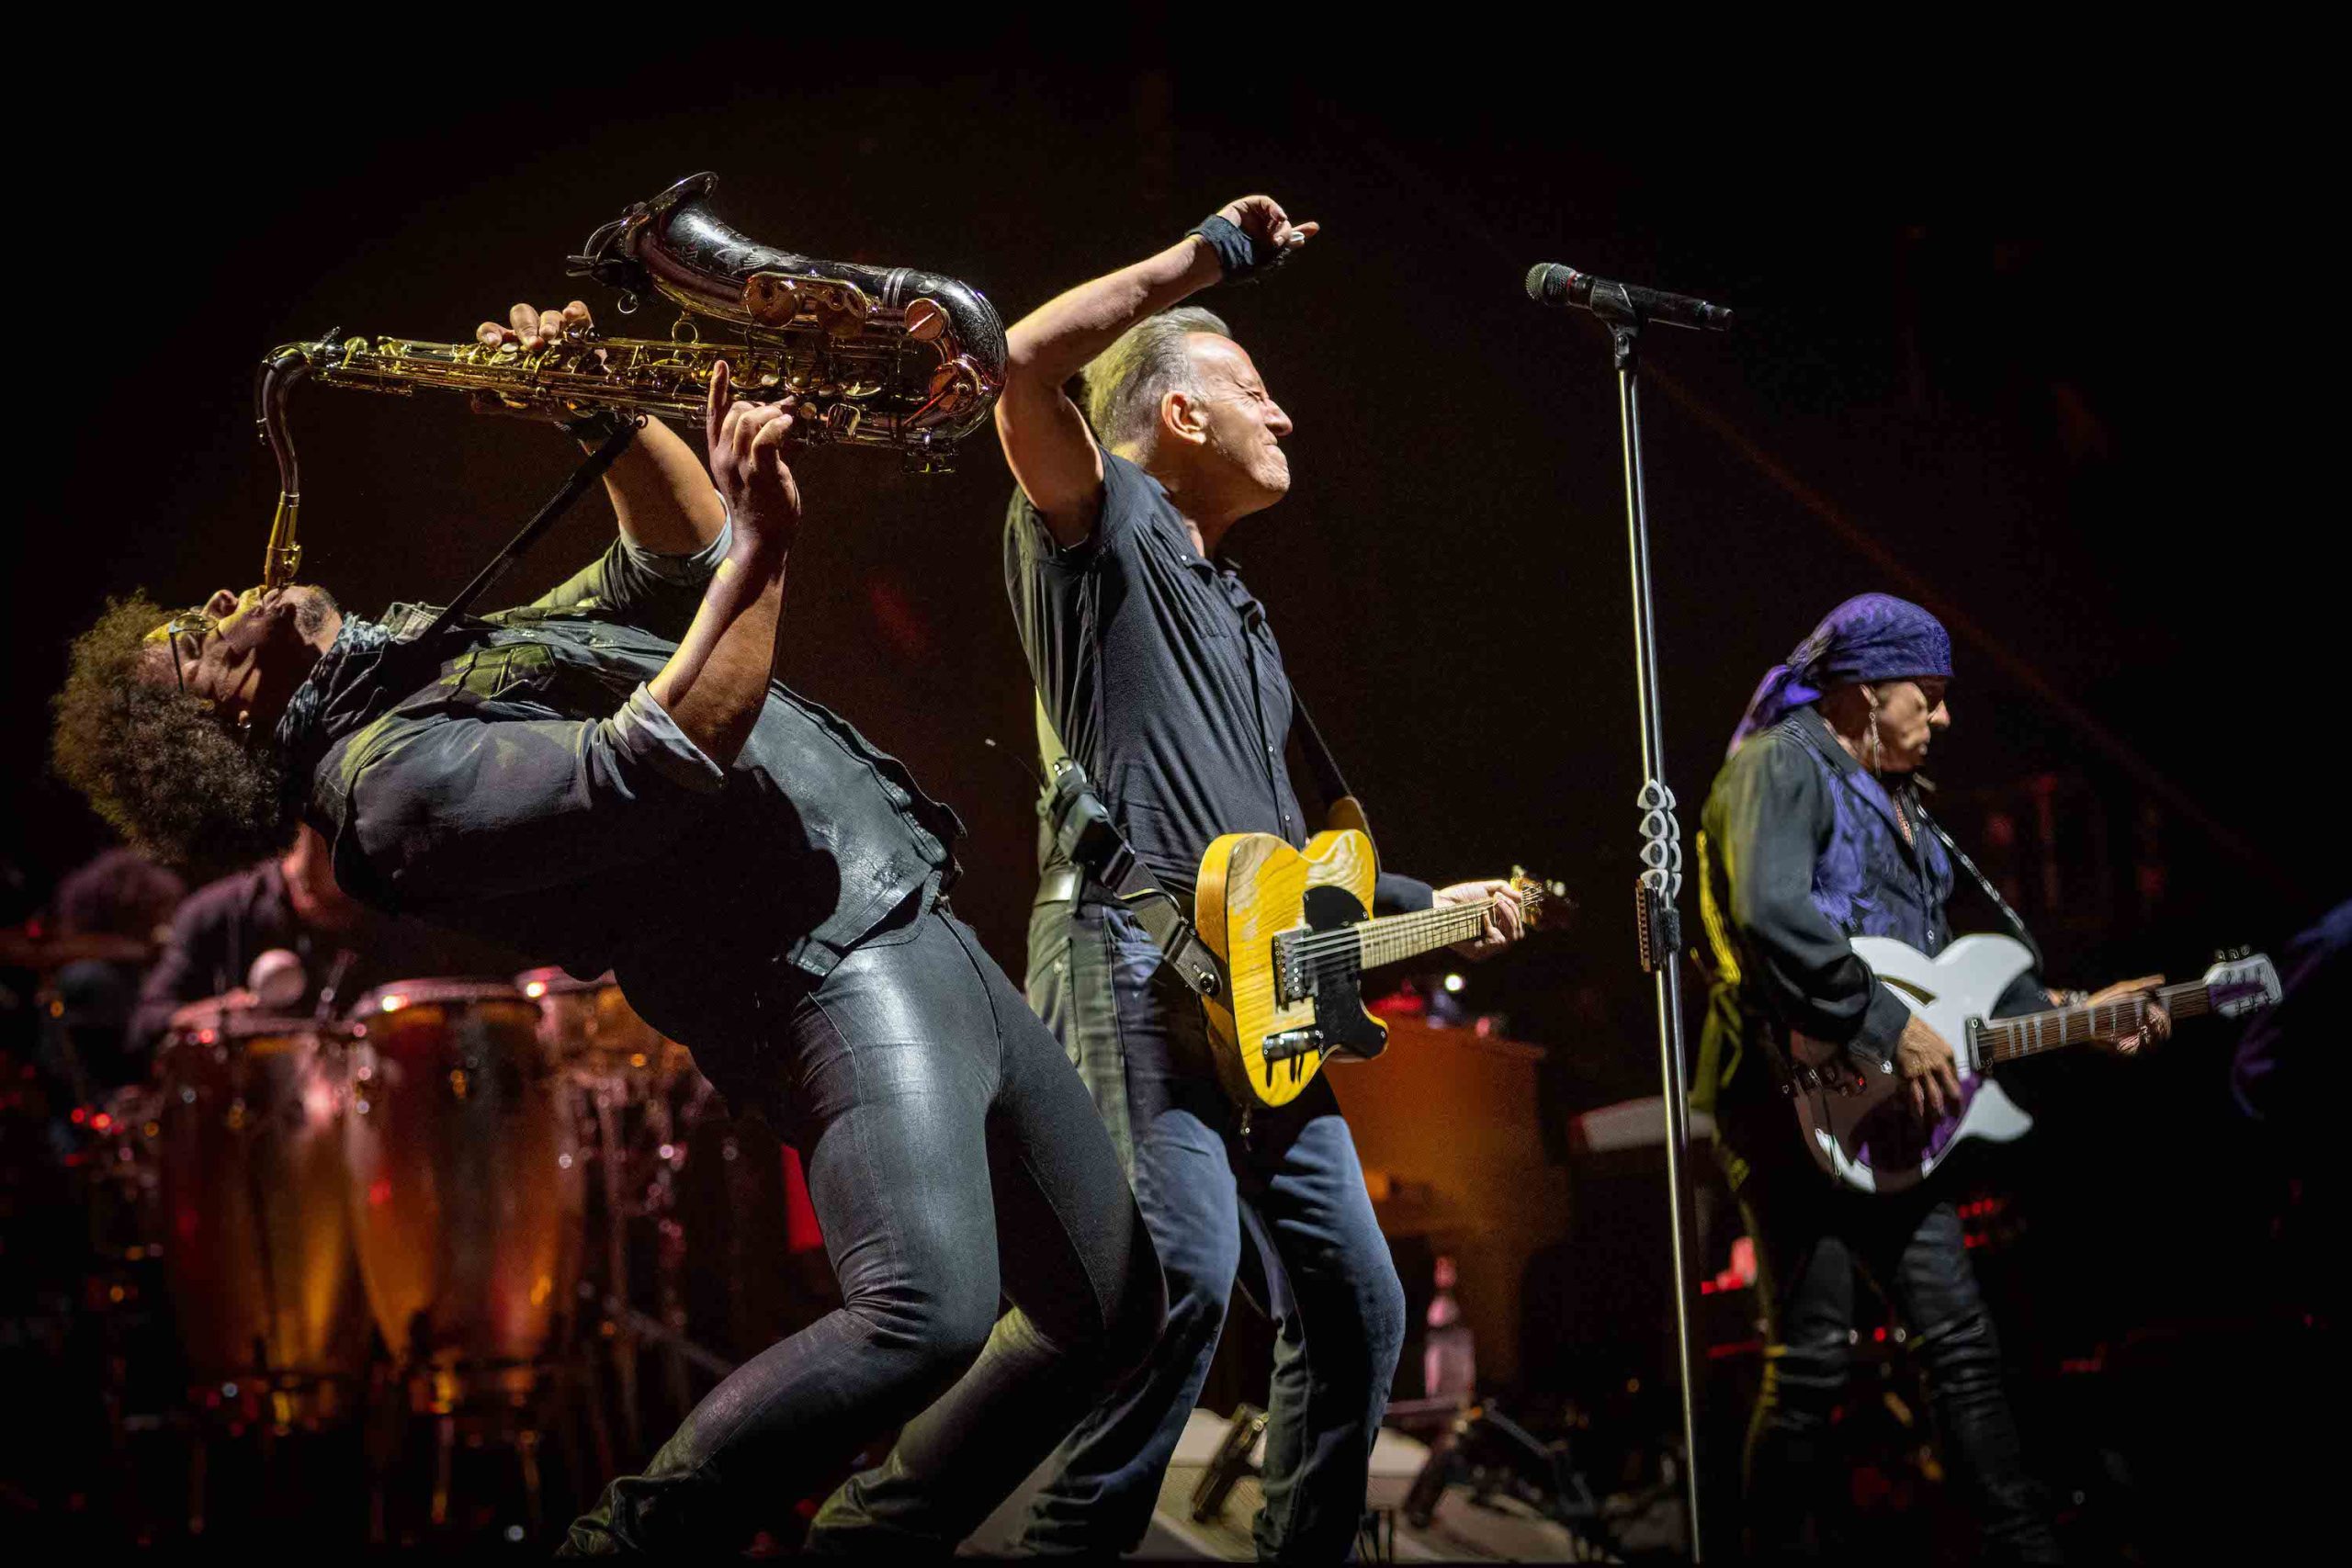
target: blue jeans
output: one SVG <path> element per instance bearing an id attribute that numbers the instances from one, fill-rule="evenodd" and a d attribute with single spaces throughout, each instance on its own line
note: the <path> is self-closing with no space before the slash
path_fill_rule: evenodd
<path id="1" fill-rule="evenodd" d="M 1288 1107 L 1253 1111 L 1248 1130 L 1208 1065 L 1206 1027 L 1195 998 L 1158 971 L 1158 950 L 1124 912 L 1047 903 L 1034 912 L 1028 997 L 1078 1066 L 1125 1165 L 1167 1279 L 1170 1315 L 1160 1346 L 1064 1442 L 1026 1525 L 1025 1545 L 1043 1555 L 1130 1551 L 1147 1531 L 1164 1472 L 1205 1376 L 1248 1247 L 1249 1282 L 1278 1327 L 1263 1470 L 1264 1506 L 1252 1527 L 1261 1558 L 1335 1562 L 1350 1554 L 1364 1507 L 1368 1462 L 1403 1340 L 1404 1294 L 1366 1191 L 1351 1137 L 1329 1086 L 1319 1079 Z"/>

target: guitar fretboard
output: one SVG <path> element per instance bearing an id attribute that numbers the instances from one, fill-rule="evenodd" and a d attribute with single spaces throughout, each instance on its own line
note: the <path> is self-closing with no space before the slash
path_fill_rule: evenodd
<path id="1" fill-rule="evenodd" d="M 2044 1051 L 2137 1032 L 2146 1020 L 2150 999 L 2142 994 L 2110 1002 L 2080 1005 L 1980 1023 L 1975 1037 L 1980 1061 L 1984 1065 L 2015 1060 Z M 2202 981 L 2156 988 L 2153 998 L 2176 1019 L 2198 1016 L 2211 1011 L 2210 987 Z"/>
<path id="2" fill-rule="evenodd" d="M 1497 899 L 1487 899 L 1363 921 L 1338 931 L 1315 933 L 1303 939 L 1308 956 L 1320 956 L 1329 943 L 1345 952 L 1345 944 L 1354 944 L 1358 966 L 1368 969 L 1408 959 L 1436 949 L 1479 938 Z M 1546 896 L 1542 886 L 1529 886 L 1520 892 L 1522 915 L 1531 922 L 1539 917 Z"/>

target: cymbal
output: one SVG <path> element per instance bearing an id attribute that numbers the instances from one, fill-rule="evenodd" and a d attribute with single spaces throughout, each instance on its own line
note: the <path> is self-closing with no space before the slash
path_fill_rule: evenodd
<path id="1" fill-rule="evenodd" d="M 47 972 L 74 962 L 96 961 L 143 964 L 153 955 L 150 944 L 137 939 L 105 933 L 48 934 L 19 928 L 0 930 L 0 966 Z"/>

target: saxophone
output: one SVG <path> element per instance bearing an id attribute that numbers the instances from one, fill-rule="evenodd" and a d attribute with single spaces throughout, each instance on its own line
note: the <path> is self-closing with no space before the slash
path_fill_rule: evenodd
<path id="1" fill-rule="evenodd" d="M 726 360 L 735 395 L 756 402 L 798 397 L 797 434 L 810 443 L 895 449 L 913 471 L 947 471 L 956 444 L 983 423 L 1002 386 L 1006 346 L 1002 322 L 984 295 L 963 281 L 939 274 L 812 258 L 760 245 L 723 224 L 707 206 L 718 176 L 706 172 L 681 182 L 596 230 L 568 270 L 619 290 L 619 312 L 631 315 L 652 294 L 683 310 L 666 339 L 616 337 L 578 330 L 558 343 L 491 345 L 328 333 L 313 342 L 281 344 L 264 358 L 256 381 L 256 426 L 280 467 L 281 492 L 265 558 L 265 585 L 280 588 L 299 569 L 300 468 L 285 414 L 288 393 L 302 381 L 406 396 L 427 390 L 465 393 L 487 410 L 563 420 L 606 412 L 697 427 L 705 415 L 712 369 Z"/>

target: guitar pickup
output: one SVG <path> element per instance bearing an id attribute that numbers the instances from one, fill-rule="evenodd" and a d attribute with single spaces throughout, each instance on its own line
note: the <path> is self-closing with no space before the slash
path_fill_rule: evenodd
<path id="1" fill-rule="evenodd" d="M 1324 1032 L 1319 1027 L 1311 1026 L 1275 1032 L 1265 1037 L 1261 1049 L 1262 1055 L 1268 1063 L 1288 1060 L 1320 1051 L 1324 1043 Z"/>

